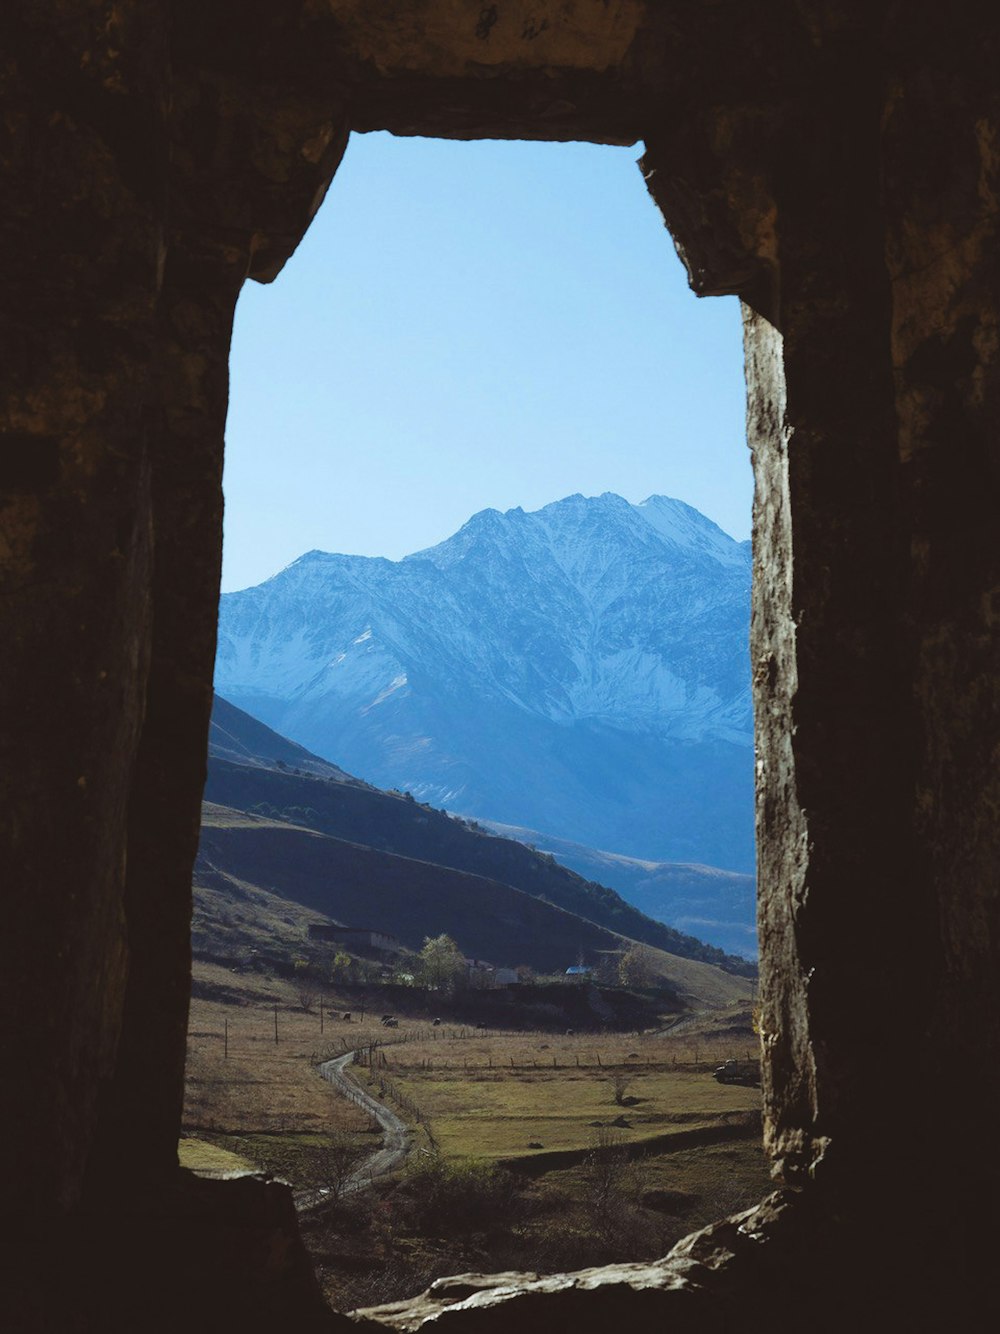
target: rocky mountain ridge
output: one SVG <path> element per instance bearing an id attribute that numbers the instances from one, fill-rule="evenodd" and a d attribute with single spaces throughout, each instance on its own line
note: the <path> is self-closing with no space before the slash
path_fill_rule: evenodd
<path id="1" fill-rule="evenodd" d="M 434 804 L 640 857 L 705 862 L 744 871 L 752 869 L 752 730 L 748 663 L 749 543 L 736 543 L 690 505 L 655 496 L 636 506 L 608 492 L 600 497 L 571 496 L 535 512 L 483 510 L 445 542 L 398 561 L 310 552 L 263 584 L 222 598 L 216 680 L 219 692 L 278 731 L 381 787 L 398 787 Z"/>

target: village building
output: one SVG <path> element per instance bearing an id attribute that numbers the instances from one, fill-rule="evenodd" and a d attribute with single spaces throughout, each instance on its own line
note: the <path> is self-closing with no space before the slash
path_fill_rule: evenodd
<path id="1" fill-rule="evenodd" d="M 387 933 L 370 928 L 340 926 L 332 923 L 315 923 L 308 926 L 308 938 L 313 941 L 325 941 L 341 944 L 355 950 L 364 950 L 375 951 L 385 954 L 394 954 L 403 953 L 404 947 L 401 942 Z"/>
<path id="2" fill-rule="evenodd" d="M 468 984 L 475 989 L 491 989 L 519 983 L 520 979 L 516 970 L 512 968 L 495 966 L 484 960 L 465 958 Z"/>

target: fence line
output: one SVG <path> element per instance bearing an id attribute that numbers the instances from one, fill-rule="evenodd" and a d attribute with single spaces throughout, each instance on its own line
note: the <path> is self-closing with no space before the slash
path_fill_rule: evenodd
<path id="1" fill-rule="evenodd" d="M 617 1062 L 603 1060 L 600 1052 L 582 1055 L 571 1050 L 562 1057 L 553 1053 L 550 1065 L 534 1056 L 506 1056 L 506 1064 L 501 1053 L 487 1054 L 485 1063 L 464 1057 L 449 1058 L 419 1057 L 413 1063 L 388 1059 L 385 1048 L 440 1041 L 502 1040 L 526 1036 L 524 1030 L 495 1027 L 446 1026 L 428 1023 L 398 1031 L 389 1029 L 375 1037 L 371 1027 L 379 1022 L 351 1019 L 350 1027 L 365 1025 L 365 1040 L 360 1043 L 350 1031 L 337 1033 L 338 1048 L 329 1041 L 326 1057 L 314 1051 L 309 1059 L 315 1064 L 351 1049 L 359 1052 L 359 1064 L 395 1069 L 408 1073 L 438 1069 L 475 1073 L 480 1071 L 560 1069 L 601 1070 L 610 1072 L 672 1069 L 680 1073 L 700 1073 L 713 1070 L 725 1058 L 756 1065 L 759 1057 L 749 1052 L 729 1052 L 724 1057 L 717 1054 L 702 1061 L 696 1039 L 681 1039 L 689 1049 L 686 1060 L 664 1052 L 660 1058 L 649 1055 Z M 263 1029 L 274 1035 L 269 1041 L 279 1042 L 280 1018 L 293 1016 L 301 1021 L 308 1016 L 300 1007 L 267 1005 L 255 1017 L 257 1021 L 230 1023 L 227 1018 L 217 1036 L 228 1058 L 238 1054 L 240 1029 L 251 1031 L 252 1040 L 260 1040 Z M 338 1009 L 331 1010 L 325 1001 L 323 1013 L 315 1016 L 323 1031 L 323 1023 L 334 1024 Z M 660 1038 L 660 1034 L 634 1033 L 635 1039 Z M 559 1037 L 544 1030 L 534 1030 L 541 1035 Z M 714 1045 L 710 1036 L 704 1045 Z"/>
<path id="2" fill-rule="evenodd" d="M 383 1099 L 389 1098 L 407 1115 L 417 1124 L 422 1127 L 434 1152 L 438 1151 L 439 1146 L 429 1120 L 424 1112 L 414 1100 L 401 1090 L 395 1082 L 381 1073 L 376 1074 L 370 1063 L 368 1067 L 368 1082 L 377 1086 L 379 1097 Z M 351 1089 L 347 1095 L 358 1105 L 364 1106 L 362 1091 Z M 355 1049 L 355 1061 L 349 1064 L 359 1064 L 366 1068 L 357 1058 L 362 1049 Z"/>
<path id="3" fill-rule="evenodd" d="M 377 1046 L 358 1063 L 379 1070 L 394 1069 L 397 1073 L 406 1075 L 423 1072 L 493 1073 L 499 1077 L 501 1071 L 590 1070 L 608 1074 L 631 1073 L 639 1075 L 645 1072 L 698 1073 L 712 1072 L 725 1060 L 738 1060 L 742 1063 L 754 1065 L 760 1060 L 748 1054 L 713 1058 L 707 1061 L 680 1061 L 675 1057 L 659 1060 L 649 1057 L 638 1060 L 606 1061 L 598 1054 L 590 1061 L 574 1052 L 571 1060 L 552 1056 L 550 1064 L 535 1057 L 507 1057 L 508 1065 L 495 1063 L 491 1055 L 481 1063 L 464 1057 L 455 1059 L 423 1057 L 411 1062 L 404 1059 L 394 1059 Z"/>

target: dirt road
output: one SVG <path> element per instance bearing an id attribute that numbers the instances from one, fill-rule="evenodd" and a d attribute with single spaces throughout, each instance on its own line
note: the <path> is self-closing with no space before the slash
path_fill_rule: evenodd
<path id="1" fill-rule="evenodd" d="M 382 1145 L 350 1176 L 341 1193 L 346 1194 L 353 1193 L 372 1184 L 376 1178 L 388 1174 L 401 1164 L 405 1158 L 409 1143 L 407 1127 L 389 1107 L 375 1099 L 346 1074 L 346 1067 L 354 1061 L 355 1051 L 349 1051 L 318 1066 L 319 1074 L 340 1093 L 376 1119 L 383 1132 Z M 324 1202 L 331 1192 L 327 1190 L 300 1191 L 296 1195 L 296 1206 L 300 1212 L 316 1207 Z"/>

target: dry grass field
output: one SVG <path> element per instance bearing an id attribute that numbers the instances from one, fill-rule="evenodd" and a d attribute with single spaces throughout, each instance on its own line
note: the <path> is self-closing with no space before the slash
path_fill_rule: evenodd
<path id="1" fill-rule="evenodd" d="M 367 1049 L 369 1068 L 355 1072 L 397 1098 L 405 1114 L 416 1107 L 430 1127 L 433 1141 L 447 1158 L 505 1159 L 537 1152 L 532 1143 L 553 1152 L 586 1148 L 598 1126 L 624 1118 L 629 1124 L 619 1127 L 630 1144 L 695 1127 L 736 1123 L 760 1105 L 757 1089 L 716 1083 L 710 1071 L 723 1060 L 754 1055 L 747 1008 L 740 1005 L 683 1020 L 673 1028 L 639 1034 L 548 1034 L 536 1032 L 493 1032 L 451 1023 L 439 1027 L 400 1015 L 398 1028 L 386 1030 L 374 1014 L 353 1009 L 349 1023 L 341 1018 L 349 1002 L 333 993 L 310 1000 L 294 982 L 200 963 L 191 1006 L 182 1162 L 211 1171 L 204 1156 L 197 1162 L 193 1138 L 235 1153 L 245 1162 L 280 1168 L 295 1177 L 294 1148 L 331 1134 L 371 1138 L 374 1129 L 368 1117 L 336 1093 L 317 1075 L 316 1064 L 351 1048 Z"/>
<path id="2" fill-rule="evenodd" d="M 318 1183 L 317 1168 L 332 1143 L 373 1151 L 381 1140 L 370 1120 L 317 1076 L 316 1064 L 349 1049 L 363 1050 L 354 1077 L 395 1106 L 414 1127 L 414 1152 L 401 1174 L 302 1221 L 327 1297 L 342 1310 L 414 1294 L 439 1275 L 476 1268 L 556 1270 L 660 1255 L 683 1234 L 760 1199 L 769 1186 L 761 1144 L 747 1129 L 760 1100 L 757 1088 L 716 1083 L 711 1070 L 728 1057 L 742 1061 L 756 1053 L 746 1005 L 711 1011 L 642 1033 L 499 1032 L 398 1014 L 397 1029 L 380 1025 L 381 1006 L 364 1014 L 334 990 L 320 1002 L 292 981 L 198 963 L 191 1009 L 182 1163 L 208 1174 L 263 1168 L 301 1187 Z"/>
<path id="3" fill-rule="evenodd" d="M 304 1012 L 290 983 L 268 978 L 237 978 L 221 967 L 199 965 L 200 986 L 192 1000 L 190 1013 L 184 1126 L 190 1131 L 298 1133 L 350 1126 L 352 1109 L 316 1076 L 315 1062 L 342 1049 L 325 1017 L 321 1032 L 319 1012 Z M 209 998 L 215 988 L 224 998 Z M 277 1042 L 275 1038 L 275 1009 L 277 1013 Z"/>
<path id="4" fill-rule="evenodd" d="M 431 1030 L 431 1037 L 417 1029 L 407 1041 L 381 1047 L 368 1074 L 369 1082 L 417 1107 L 444 1157 L 505 1160 L 543 1150 L 561 1152 L 587 1149 L 600 1127 L 614 1126 L 630 1145 L 699 1127 L 738 1125 L 761 1106 L 758 1088 L 717 1083 L 711 1071 L 726 1058 L 744 1059 L 754 1053 L 752 1038 L 697 1032 L 685 1036 L 604 1034 L 555 1036 L 536 1033 L 484 1034 L 469 1030 Z"/>
<path id="5" fill-rule="evenodd" d="M 341 1010 L 328 1010 L 335 998 L 314 999 L 311 1010 L 303 1009 L 301 992 L 294 983 L 256 974 L 235 974 L 222 967 L 198 963 L 190 1013 L 183 1132 L 179 1153 L 182 1164 L 198 1171 L 263 1169 L 274 1172 L 299 1185 L 310 1184 L 310 1163 L 325 1142 L 345 1136 L 370 1149 L 377 1147 L 378 1136 L 370 1118 L 337 1093 L 317 1074 L 317 1063 L 378 1037 L 385 1031 L 373 1021 L 343 1023 Z"/>
<path id="6" fill-rule="evenodd" d="M 681 1068 L 714 1068 L 727 1058 L 752 1059 L 757 1055 L 757 1040 L 751 1031 L 749 1006 L 737 1005 L 695 1016 L 687 1016 L 667 1027 L 642 1032 L 558 1033 L 496 1031 L 452 1024 L 435 1029 L 425 1022 L 408 1024 L 401 1018 L 398 1036 L 407 1040 L 391 1050 L 393 1065 L 412 1070 L 429 1062 L 433 1069 L 496 1066 L 523 1068 L 609 1068 L 623 1066 L 669 1065 Z M 393 1041 L 383 1032 L 383 1040 Z"/>

